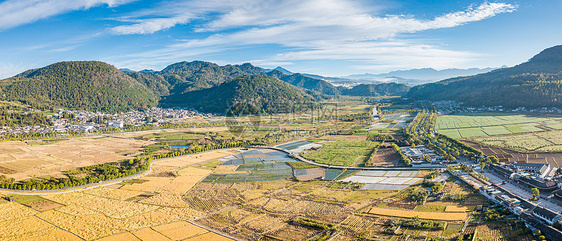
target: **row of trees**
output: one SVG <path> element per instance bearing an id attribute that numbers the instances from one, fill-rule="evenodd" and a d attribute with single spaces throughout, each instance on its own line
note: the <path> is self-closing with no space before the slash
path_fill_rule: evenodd
<path id="1" fill-rule="evenodd" d="M 50 126 L 53 124 L 50 118 L 42 114 L 37 112 L 25 113 L 8 110 L 0 110 L 0 126 L 7 126 L 11 127 L 22 126 Z"/>
<path id="2" fill-rule="evenodd" d="M 49 190 L 80 186 L 89 184 L 121 178 L 138 174 L 149 169 L 151 162 L 155 160 L 191 154 L 218 149 L 238 147 L 253 145 L 263 145 L 265 144 L 249 141 L 238 141 L 222 144 L 199 145 L 186 150 L 178 150 L 151 156 L 138 157 L 117 162 L 107 163 L 84 167 L 65 172 L 66 178 L 34 179 L 29 179 L 17 182 L 12 179 L 9 179 L 0 177 L 0 188 L 19 190 Z"/>
<path id="3" fill-rule="evenodd" d="M 410 166 L 411 164 L 411 159 L 409 158 L 404 154 L 402 152 L 399 148 L 394 142 L 392 145 L 393 150 L 399 155 L 401 161 L 403 162 L 404 166 Z"/>

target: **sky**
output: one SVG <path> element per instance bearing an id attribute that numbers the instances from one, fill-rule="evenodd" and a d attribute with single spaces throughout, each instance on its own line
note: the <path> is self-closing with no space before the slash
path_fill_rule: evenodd
<path id="1" fill-rule="evenodd" d="M 119 68 L 160 70 L 175 62 L 199 60 L 213 62 L 220 65 L 250 63 L 267 69 L 281 66 L 294 72 L 309 73 L 332 76 L 367 73 L 377 73 L 418 68 L 434 69 L 513 66 L 526 61 L 543 49 L 562 44 L 562 0 L 508 0 L 496 1 L 446 0 L 204 0 L 4 0 L 0 3 L 0 79 L 7 78 L 31 68 L 37 68 L 61 61 L 95 60 L 109 63 Z"/>

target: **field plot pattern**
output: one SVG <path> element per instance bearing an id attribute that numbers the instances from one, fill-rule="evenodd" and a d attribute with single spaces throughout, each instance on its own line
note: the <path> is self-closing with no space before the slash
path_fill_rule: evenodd
<path id="1" fill-rule="evenodd" d="M 523 115 L 519 115 L 484 113 L 471 113 L 469 114 L 458 114 L 439 116 L 436 122 L 435 128 L 438 132 L 454 138 L 466 138 L 481 137 L 501 135 L 507 135 L 524 133 L 541 132 L 546 130 L 538 126 L 545 126 L 562 124 L 562 119 L 558 118 L 557 119 L 549 118 L 535 117 Z"/>
<path id="2" fill-rule="evenodd" d="M 206 177 L 202 182 L 217 183 L 229 183 L 252 182 L 283 180 L 294 177 L 292 168 L 286 163 L 296 161 L 287 155 L 285 152 L 270 150 L 251 150 L 242 153 L 222 158 L 226 161 L 221 166 L 233 166 L 228 170 L 234 170 L 227 173 L 220 172 L 216 172 Z M 225 167 L 218 167 L 221 169 L 225 169 Z"/>
<path id="3" fill-rule="evenodd" d="M 29 177 L 36 176 L 51 175 L 56 177 L 61 175 L 61 171 L 71 170 L 80 167 L 89 166 L 101 163 L 114 162 L 119 160 L 133 158 L 123 155 L 123 153 L 134 153 L 140 151 L 144 145 L 150 144 L 153 142 L 106 137 L 82 137 L 59 141 L 51 144 L 37 145 L 31 145 L 18 141 L 0 142 L 0 172 L 17 180 Z"/>
<path id="4" fill-rule="evenodd" d="M 346 182 L 352 182 L 363 183 L 367 184 L 362 189 L 369 190 L 400 190 L 405 188 L 423 179 L 414 177 L 418 174 L 418 171 L 361 171 L 353 176 L 342 179 L 341 181 Z"/>

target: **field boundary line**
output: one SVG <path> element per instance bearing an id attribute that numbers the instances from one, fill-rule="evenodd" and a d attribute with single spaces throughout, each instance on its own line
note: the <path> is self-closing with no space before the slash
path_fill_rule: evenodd
<path id="1" fill-rule="evenodd" d="M 243 241 L 239 239 L 228 235 L 214 230 L 198 224 L 189 220 L 187 220 L 185 221 L 193 225 L 206 230 L 208 231 L 224 237 L 234 240 L 239 241 Z"/>
<path id="2" fill-rule="evenodd" d="M 61 230 L 69 233 L 77 237 L 82 240 L 87 240 L 83 238 L 74 233 L 69 231 L 69 230 L 64 229 L 46 220 L 42 218 L 37 216 L 37 214 L 34 214 L 36 215 L 32 215 L 39 219 Z M 20 205 L 22 205 L 21 203 Z"/>

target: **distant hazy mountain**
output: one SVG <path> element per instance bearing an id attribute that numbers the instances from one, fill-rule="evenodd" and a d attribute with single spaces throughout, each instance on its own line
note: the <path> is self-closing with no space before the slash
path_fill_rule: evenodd
<path id="1" fill-rule="evenodd" d="M 123 73 L 127 73 L 136 72 L 136 71 L 126 68 L 120 68 L 119 70 L 123 72 Z"/>
<path id="2" fill-rule="evenodd" d="M 498 69 L 487 73 L 464 77 L 453 78 L 429 84 L 414 87 L 409 91 L 408 96 L 415 99 L 438 100 L 454 100 L 463 102 L 468 105 L 477 106 L 485 105 L 490 106 L 501 105 L 505 107 L 526 107 L 530 108 L 543 107 L 557 107 L 562 108 L 562 45 L 546 49 L 532 58 L 528 61 L 519 65 L 509 68 Z"/>
<path id="3" fill-rule="evenodd" d="M 275 70 L 280 72 L 286 75 L 290 75 L 294 74 L 294 73 L 280 66 L 277 67 L 273 69 L 262 69 L 266 72 L 270 72 Z"/>
<path id="4" fill-rule="evenodd" d="M 10 78 L 0 81 L 0 100 L 19 101 L 30 105 L 36 108 L 54 108 L 59 107 L 97 111 L 115 112 L 150 108 L 157 105 L 157 96 L 142 84 L 111 65 L 96 61 L 73 61 L 69 62 L 60 62 L 42 68 L 29 70 Z"/>
<path id="5" fill-rule="evenodd" d="M 289 75 L 283 73 L 276 69 L 267 73 L 268 77 L 269 76 L 275 77 L 297 87 L 317 92 L 322 94 L 329 95 L 337 95 L 341 93 L 338 88 L 327 82 L 325 80 L 313 78 L 298 73 Z"/>
<path id="6" fill-rule="evenodd" d="M 205 89 L 188 92 L 181 94 L 176 94 L 165 97 L 161 102 L 163 106 L 170 107 L 189 107 L 206 112 L 219 113 L 224 113 L 231 111 L 235 113 L 240 111 L 254 113 L 264 112 L 271 104 L 282 103 L 299 103 L 311 101 L 312 97 L 296 87 L 282 81 L 274 77 L 259 75 L 253 75 L 249 76 L 240 76 L 227 81 L 217 86 Z"/>
<path id="7" fill-rule="evenodd" d="M 424 68 L 420 69 L 401 70 L 380 74 L 358 74 L 346 76 L 342 77 L 355 80 L 363 80 L 386 81 L 393 81 L 399 83 L 411 85 L 417 85 L 455 77 L 464 76 L 468 76 L 491 71 L 494 68 L 489 68 L 481 69 L 477 68 L 463 69 L 452 69 L 436 70 L 432 68 Z"/>

